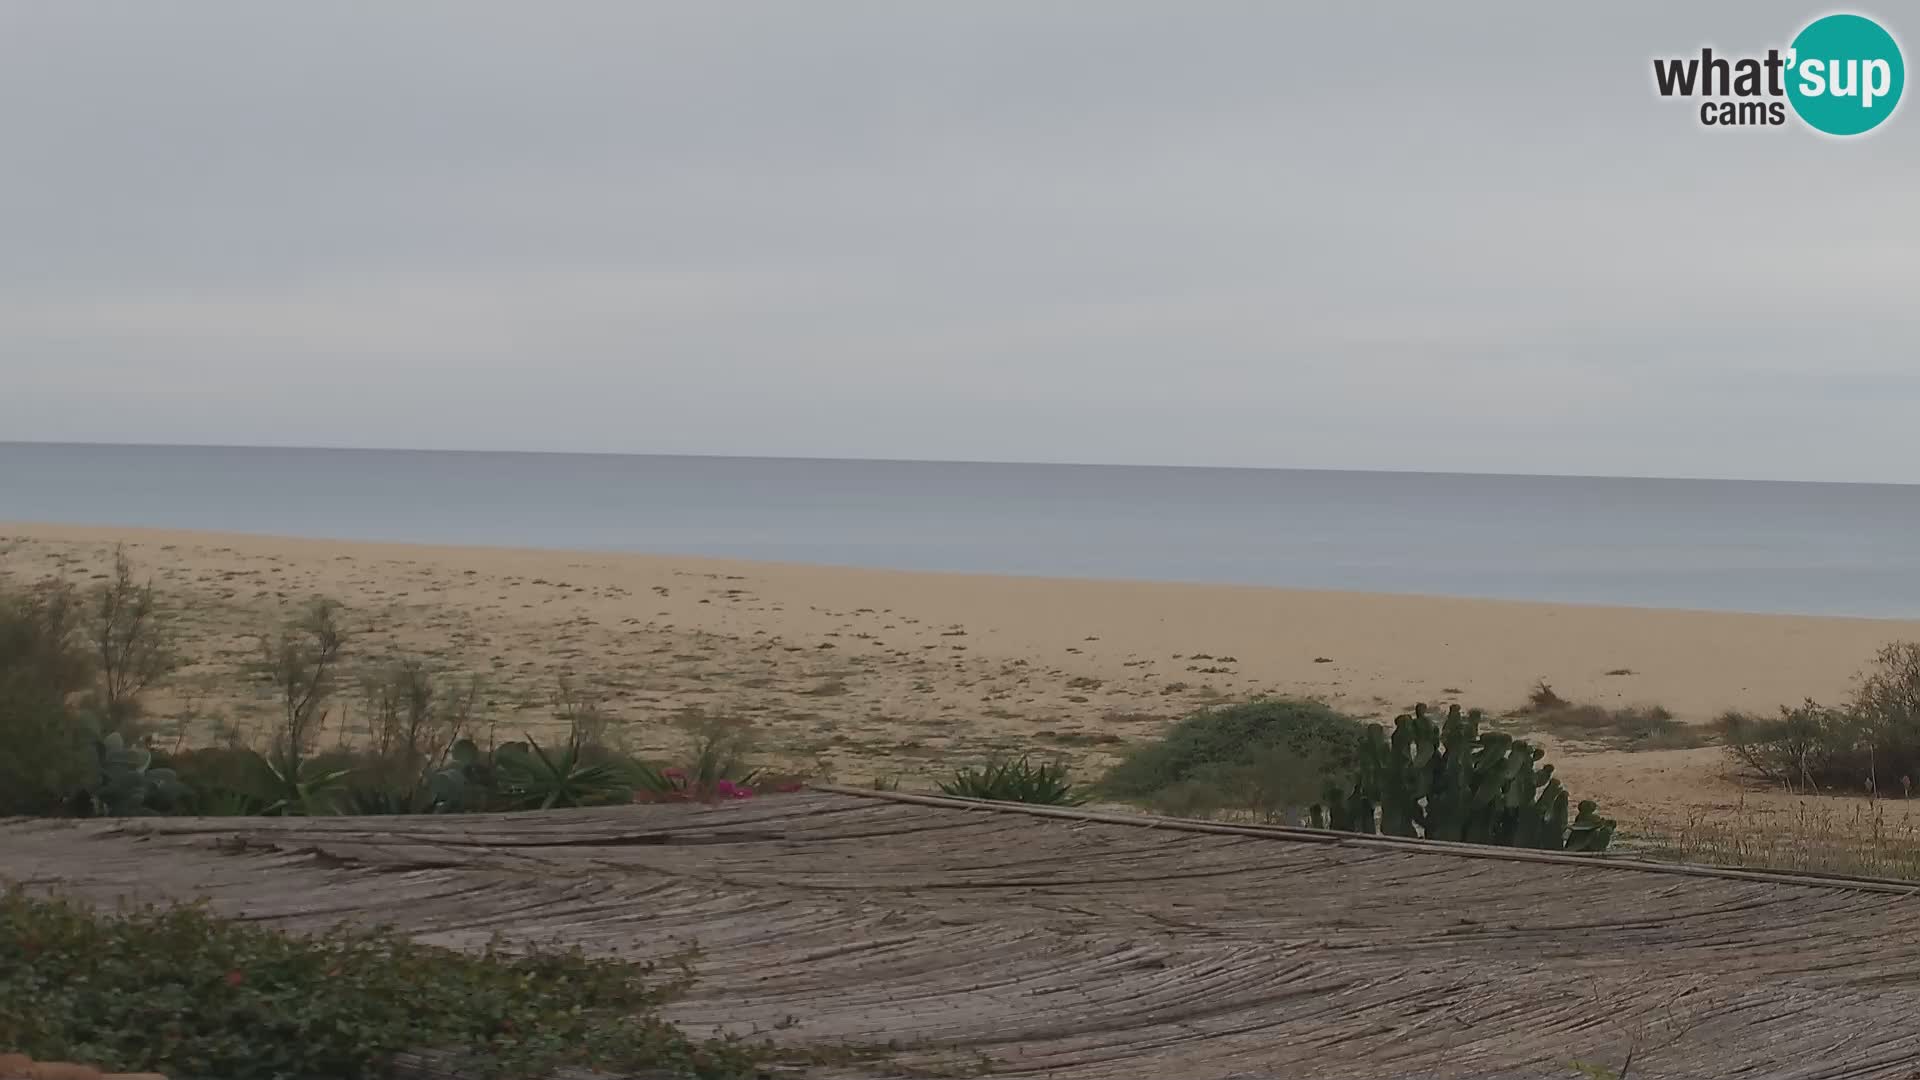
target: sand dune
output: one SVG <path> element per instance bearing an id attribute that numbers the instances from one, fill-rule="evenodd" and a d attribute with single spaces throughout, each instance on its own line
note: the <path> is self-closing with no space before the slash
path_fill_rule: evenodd
<path id="1" fill-rule="evenodd" d="M 1384 718 L 1418 700 L 1511 709 L 1540 677 L 1570 699 L 1607 704 L 1662 704 L 1686 721 L 1704 722 L 1724 708 L 1768 709 L 1809 696 L 1837 700 L 1875 649 L 1893 638 L 1920 638 L 1920 622 L 1672 611 L 1237 587 L 906 573 L 627 554 L 416 546 L 100 527 L 0 524 L 0 572 L 18 581 L 56 573 L 83 582 L 103 572 L 120 542 L 179 611 L 191 663 L 153 706 L 201 739 L 219 725 L 261 732 L 273 715 L 266 689 L 240 675 L 260 636 L 302 600 L 323 593 L 350 606 L 358 666 L 404 651 L 485 678 L 490 720 L 507 732 L 549 727 L 548 696 L 563 677 L 603 696 L 637 749 L 671 746 L 682 736 L 669 720 L 692 709 L 753 718 L 771 754 L 848 782 L 931 773 L 1001 750 L 1058 751 L 1091 768 L 1104 764 L 1120 742 L 1155 733 L 1170 719 L 1209 702 L 1266 693 L 1320 696 L 1356 714 Z M 1556 746 L 1564 775 L 1626 816 L 1770 797 L 1726 778 L 1719 751 L 1594 752 Z M 353 728 L 355 701 L 344 695 L 344 727 Z"/>

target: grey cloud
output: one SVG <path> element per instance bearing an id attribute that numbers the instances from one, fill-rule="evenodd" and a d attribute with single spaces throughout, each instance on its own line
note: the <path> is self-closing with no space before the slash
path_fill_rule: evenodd
<path id="1" fill-rule="evenodd" d="M 1775 45 L 1814 12 L 1791 4 L 1614 5 L 916 4 L 351 3 L 276 7 L 202 3 L 0 6 L 0 284 L 0 437 L 759 453 L 1920 480 L 1911 415 L 1920 387 L 1900 377 L 1920 355 L 1920 123 L 1908 102 L 1886 131 L 1846 144 L 1791 130 L 1708 132 L 1650 88 L 1651 56 Z"/>

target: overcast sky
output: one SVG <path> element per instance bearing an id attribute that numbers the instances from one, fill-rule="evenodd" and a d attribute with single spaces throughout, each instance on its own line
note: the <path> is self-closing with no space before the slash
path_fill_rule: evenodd
<path id="1" fill-rule="evenodd" d="M 1920 481 L 1920 105 L 1910 100 L 1874 135 L 1840 142 L 1797 127 L 1708 130 L 1690 105 L 1653 94 L 1652 56 L 1765 50 L 1826 9 L 1802 4 L 1352 4 L 1065 1 L 273 3 L 0 3 L 0 439 L 716 453 Z M 1920 12 L 1887 4 L 1879 12 L 1916 62 Z"/>

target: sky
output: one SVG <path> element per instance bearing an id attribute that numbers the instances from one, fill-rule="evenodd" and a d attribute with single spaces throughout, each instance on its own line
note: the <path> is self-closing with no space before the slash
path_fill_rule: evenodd
<path id="1" fill-rule="evenodd" d="M 1909 101 L 1874 134 L 1838 141 L 1799 127 L 1705 129 L 1693 104 L 1655 95 L 1651 59 L 1782 46 L 1823 7 L 1765 2 L 1671 4 L 1139 2 L 1132 0 L 529 2 L 468 0 L 312 3 L 0 3 L 0 439 L 739 454 L 1920 482 L 1920 102 Z M 1887 3 L 1878 14 L 1916 61 L 1920 10 Z"/>

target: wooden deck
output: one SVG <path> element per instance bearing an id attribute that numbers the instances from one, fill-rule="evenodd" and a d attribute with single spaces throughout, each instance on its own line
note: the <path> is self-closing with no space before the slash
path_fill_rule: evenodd
<path id="1" fill-rule="evenodd" d="M 656 957 L 699 944 L 698 984 L 669 1014 L 696 1029 L 717 1025 L 794 1042 L 901 1043 L 900 1065 L 991 1059 L 994 1075 L 1060 1078 L 1569 1078 L 1574 1060 L 1617 1068 L 1634 1052 L 1633 1078 L 1920 1078 L 1920 899 L 1904 886 L 1759 875 L 1679 874 L 1579 860 L 1504 855 L 1284 831 L 1170 828 L 1163 822 L 834 790 L 711 806 L 638 807 L 505 816 L 0 822 L 0 877 L 95 900 L 207 897 L 216 910 L 299 929 L 349 920 L 392 923 L 425 940 L 465 948 L 498 934 Z"/>

